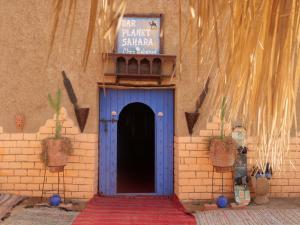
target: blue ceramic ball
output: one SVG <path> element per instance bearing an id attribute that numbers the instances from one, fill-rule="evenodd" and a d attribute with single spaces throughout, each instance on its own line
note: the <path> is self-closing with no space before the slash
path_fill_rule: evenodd
<path id="1" fill-rule="evenodd" d="M 224 196 L 219 196 L 217 200 L 217 203 L 218 207 L 223 208 L 225 208 L 226 207 L 228 203 L 228 199 Z"/>
<path id="2" fill-rule="evenodd" d="M 49 200 L 50 204 L 53 206 L 58 206 L 61 202 L 61 197 L 57 194 L 55 194 L 51 196 Z"/>

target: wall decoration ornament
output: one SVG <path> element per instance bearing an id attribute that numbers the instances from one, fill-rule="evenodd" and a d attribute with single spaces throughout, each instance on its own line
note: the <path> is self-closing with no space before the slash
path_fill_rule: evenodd
<path id="1" fill-rule="evenodd" d="M 83 132 L 86 124 L 89 113 L 89 108 L 83 108 L 78 106 L 78 102 L 73 88 L 71 82 L 68 78 L 65 71 L 62 71 L 62 73 L 64 85 L 66 89 L 70 100 L 73 105 L 75 113 L 79 127 L 81 132 Z"/>
<path id="2" fill-rule="evenodd" d="M 16 130 L 19 132 L 23 132 L 23 131 L 25 124 L 25 118 L 24 114 L 20 113 L 19 113 L 15 115 L 15 120 Z"/>
<path id="3" fill-rule="evenodd" d="M 188 128 L 189 134 L 192 135 L 194 126 L 196 123 L 200 114 L 199 112 L 202 105 L 208 92 L 209 81 L 209 77 L 207 81 L 206 80 L 205 88 L 204 88 L 196 102 L 195 112 L 185 112 L 185 115 Z"/>

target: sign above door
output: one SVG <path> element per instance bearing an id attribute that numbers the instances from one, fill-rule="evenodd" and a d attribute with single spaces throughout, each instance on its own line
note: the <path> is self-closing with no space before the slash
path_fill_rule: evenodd
<path id="1" fill-rule="evenodd" d="M 175 77 L 176 63 L 176 56 L 163 54 L 163 14 L 150 14 L 146 15 L 128 14 L 122 18 L 118 32 L 113 53 L 105 53 L 104 56 L 115 64 L 114 71 L 112 71 L 112 67 L 109 67 L 107 71 L 103 74 L 106 76 L 112 76 L 116 77 L 116 83 L 119 83 L 120 79 L 133 80 L 157 81 L 159 87 L 163 78 Z"/>
<path id="2" fill-rule="evenodd" d="M 125 15 L 122 19 L 120 27 L 118 33 L 116 47 L 116 52 L 123 54 L 161 54 L 162 50 L 161 48 L 162 42 L 161 31 L 162 27 L 161 20 L 161 15 L 144 16 L 140 15 Z"/>

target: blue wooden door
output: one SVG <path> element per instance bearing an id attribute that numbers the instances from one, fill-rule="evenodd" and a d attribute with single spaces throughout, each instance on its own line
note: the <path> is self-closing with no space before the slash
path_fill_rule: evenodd
<path id="1" fill-rule="evenodd" d="M 154 195 L 169 195 L 173 194 L 173 139 L 174 135 L 173 120 L 174 101 L 173 96 L 173 90 L 148 90 L 140 89 L 134 90 L 130 89 L 126 90 L 109 89 L 105 89 L 105 93 L 101 88 L 100 93 L 100 125 L 99 129 L 100 137 L 99 162 L 99 192 L 105 195 L 117 195 L 117 121 L 120 113 L 125 106 L 131 103 L 141 103 L 145 104 L 151 108 L 155 115 L 155 191 Z"/>

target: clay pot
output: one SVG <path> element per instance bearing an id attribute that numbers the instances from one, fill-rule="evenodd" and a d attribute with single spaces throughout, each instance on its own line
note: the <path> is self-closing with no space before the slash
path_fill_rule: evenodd
<path id="1" fill-rule="evenodd" d="M 22 114 L 16 114 L 15 116 L 15 120 L 16 128 L 18 132 L 23 132 L 23 130 L 25 123 L 25 116 Z"/>
<path id="2" fill-rule="evenodd" d="M 270 185 L 269 180 L 264 177 L 259 177 L 257 178 L 253 176 L 251 178 L 252 185 L 255 192 L 255 196 L 254 201 L 256 204 L 264 204 L 269 202 L 269 191 Z"/>
<path id="3" fill-rule="evenodd" d="M 213 166 L 218 167 L 231 167 L 234 165 L 235 159 L 236 149 L 236 145 L 232 138 L 228 137 L 223 138 L 225 139 L 216 138 L 211 140 L 210 147 L 210 156 Z"/>
<path id="4" fill-rule="evenodd" d="M 48 139 L 46 144 L 47 146 L 48 167 L 50 172 L 58 172 L 63 171 L 65 165 L 67 164 L 68 160 L 68 156 L 63 150 L 64 139 Z"/>

